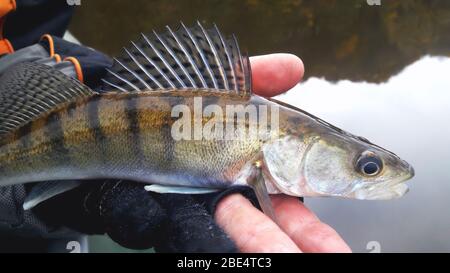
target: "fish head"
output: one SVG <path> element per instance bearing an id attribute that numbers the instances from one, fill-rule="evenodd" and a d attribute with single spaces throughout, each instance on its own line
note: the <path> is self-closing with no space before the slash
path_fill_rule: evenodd
<path id="1" fill-rule="evenodd" d="M 301 169 L 303 182 L 310 193 L 325 196 L 337 196 L 349 198 L 373 200 L 379 200 L 397 198 L 403 196 L 408 190 L 408 186 L 404 182 L 414 176 L 414 170 L 411 165 L 391 152 L 371 143 L 367 139 L 340 132 L 329 132 L 312 138 L 302 161 Z"/>
<path id="2" fill-rule="evenodd" d="M 347 198 L 375 200 L 389 199 L 401 197 L 409 190 L 405 182 L 414 176 L 414 170 L 411 165 L 393 153 L 377 145 L 362 137 L 351 134 L 325 121 L 291 105 L 271 98 L 268 102 L 280 106 L 281 126 L 280 134 L 262 146 L 262 153 L 264 161 L 264 173 L 267 181 L 266 186 L 271 193 L 283 193 L 294 196 L 335 196 Z"/>
<path id="3" fill-rule="evenodd" d="M 414 176 L 414 170 L 408 163 L 392 153 L 376 145 L 361 137 L 357 137 L 344 132 L 330 132 L 300 136 L 288 135 L 280 138 L 263 147 L 265 174 L 268 181 L 266 183 L 273 193 L 281 192 L 293 196 L 335 196 L 347 198 L 374 200 L 390 199 L 403 196 L 408 190 L 408 186 L 404 182 Z"/>

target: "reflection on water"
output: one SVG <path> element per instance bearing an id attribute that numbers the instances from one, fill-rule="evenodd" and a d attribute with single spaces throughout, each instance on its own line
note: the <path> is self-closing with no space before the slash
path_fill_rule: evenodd
<path id="1" fill-rule="evenodd" d="M 366 251 L 367 242 L 376 241 L 380 243 L 382 251 L 450 251 L 450 219 L 447 212 L 450 205 L 450 173 L 449 169 L 450 155 L 450 129 L 449 125 L 450 115 L 450 82 L 449 78 L 450 58 L 426 57 L 409 66 L 398 75 L 381 84 L 373 84 L 361 82 L 340 81 L 334 84 L 322 79 L 311 78 L 279 98 L 316 115 L 348 131 L 366 137 L 373 142 L 393 151 L 413 165 L 417 175 L 409 182 L 410 192 L 400 199 L 389 201 L 367 201 L 319 198 L 310 198 L 305 201 L 326 222 L 337 229 L 340 234 L 350 243 L 354 251 Z"/>
<path id="2" fill-rule="evenodd" d="M 225 33 L 236 33 L 242 47 L 253 55 L 276 52 L 290 52 L 301 56 L 306 66 L 308 80 L 280 98 L 349 131 L 363 136 L 399 154 L 415 167 L 416 177 L 410 182 L 411 190 L 403 199 L 388 201 L 364 201 L 329 199 L 308 199 L 307 203 L 328 223 L 337 229 L 356 251 L 366 251 L 367 242 L 378 241 L 382 251 L 450 251 L 450 218 L 445 214 L 450 206 L 450 173 L 447 166 L 450 161 L 450 129 L 447 125 L 450 117 L 450 83 L 448 76 L 450 69 L 450 7 L 450 1 L 432 0 L 382 1 L 382 6 L 368 6 L 365 0 L 338 1 L 334 0 L 281 0 L 277 1 L 247 0 L 134 1 L 112 0 L 82 1 L 70 29 L 81 42 L 112 55 L 118 54 L 121 48 L 140 33 L 153 29 L 162 30 L 167 23 L 174 27 L 181 20 L 189 24 L 198 19 L 208 23 L 216 22 Z"/>
<path id="3" fill-rule="evenodd" d="M 365 0 L 281 0 L 275 1 L 253 0 L 191 0 L 187 1 L 137 0 L 130 2 L 119 0 L 98 0 L 94 1 L 83 1 L 74 18 L 71 29 L 82 42 L 110 54 L 118 54 L 121 48 L 141 32 L 147 32 L 153 29 L 162 30 L 166 24 L 174 26 L 181 20 L 189 24 L 198 19 L 210 23 L 215 22 L 226 33 L 236 33 L 242 47 L 252 55 L 276 52 L 290 52 L 302 56 L 307 66 L 307 76 L 323 76 L 330 80 L 346 79 L 376 82 L 384 81 L 425 54 L 450 56 L 450 1 L 442 0 L 426 0 L 382 1 L 382 6 L 368 6 Z"/>

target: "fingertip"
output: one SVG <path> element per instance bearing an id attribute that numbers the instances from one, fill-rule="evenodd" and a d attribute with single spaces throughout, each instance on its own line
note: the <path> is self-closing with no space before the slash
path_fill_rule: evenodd
<path id="1" fill-rule="evenodd" d="M 245 252 L 300 252 L 300 250 L 288 236 L 280 230 L 278 226 L 265 215 L 253 206 L 246 198 L 239 194 L 231 194 L 220 201 L 216 209 L 215 217 L 216 221 L 224 230 L 236 244 L 240 251 Z"/>
<path id="2" fill-rule="evenodd" d="M 284 53 L 276 53 L 278 54 L 273 54 L 257 56 L 250 58 L 252 70 L 252 77 L 253 91 L 258 94 L 264 96 L 274 96 L 282 93 L 290 89 L 300 82 L 304 74 L 304 65 L 301 59 L 296 55 Z"/>
<path id="3" fill-rule="evenodd" d="M 320 221 L 318 217 L 295 197 L 282 195 L 272 196 L 272 200 L 281 227 L 293 240 L 298 245 L 302 251 L 309 252 L 332 252 L 345 253 L 352 252 L 350 248 L 336 231 L 328 225 Z"/>

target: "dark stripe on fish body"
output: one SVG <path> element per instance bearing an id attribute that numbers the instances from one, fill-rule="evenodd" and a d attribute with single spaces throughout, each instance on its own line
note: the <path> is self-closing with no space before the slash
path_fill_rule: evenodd
<path id="1" fill-rule="evenodd" d="M 165 152 L 163 156 L 166 168 L 170 168 L 170 166 L 174 160 L 175 156 L 176 148 L 176 141 L 172 134 L 172 124 L 179 118 L 173 117 L 169 114 L 164 116 L 164 121 L 162 125 L 160 134 L 164 144 Z M 186 100 L 182 97 L 175 96 L 168 98 L 160 98 L 164 103 L 168 105 L 169 109 L 173 109 L 177 105 L 181 105 L 186 104 Z"/>
<path id="2" fill-rule="evenodd" d="M 21 149 L 27 149 L 32 144 L 31 139 L 32 126 L 32 122 L 28 122 L 28 123 L 18 129 L 16 134 L 15 136 L 17 140 L 18 138 L 21 147 L 23 148 Z"/>
<path id="3" fill-rule="evenodd" d="M 8 143 L 14 146 L 14 149 L 16 149 L 24 151 L 33 144 L 32 143 L 31 139 L 32 140 L 30 135 L 32 130 L 32 126 L 31 121 L 23 126 L 17 129 L 15 133 L 11 135 L 12 137 L 10 141 L 9 139 L 7 143 Z M 4 173 L 4 172 L 6 168 L 0 164 L 0 174 Z M 10 155 L 6 160 L 10 160 L 14 156 Z"/>
<path id="4" fill-rule="evenodd" d="M 50 150 L 55 153 L 60 157 L 54 159 L 56 160 L 68 163 L 72 162 L 68 150 L 65 145 L 64 134 L 62 127 L 61 120 L 61 111 L 57 111 L 52 113 L 47 117 L 45 122 L 46 124 L 45 135 L 50 141 Z"/>
<path id="5" fill-rule="evenodd" d="M 160 134 L 161 140 L 164 146 L 164 153 L 161 157 L 162 159 L 160 163 L 162 169 L 170 169 L 172 164 L 175 157 L 176 147 L 176 142 L 172 135 L 172 124 L 179 118 L 172 117 L 170 114 L 171 109 L 176 105 L 180 105 L 186 104 L 186 101 L 183 97 L 176 97 L 165 98 L 167 99 L 161 98 L 159 104 L 164 105 L 163 110 L 165 108 L 169 110 L 169 113 L 160 117 L 162 118 L 161 123 Z"/>
<path id="6" fill-rule="evenodd" d="M 94 137 L 97 145 L 96 146 L 101 154 L 101 158 L 106 158 L 108 151 L 105 150 L 105 145 L 101 145 L 100 143 L 106 141 L 107 138 L 102 129 L 99 117 L 99 104 L 101 100 L 101 96 L 95 96 L 90 98 L 87 104 L 87 117 L 89 125 L 89 129 Z"/>
<path id="7" fill-rule="evenodd" d="M 172 135 L 171 129 L 171 125 L 167 121 L 161 128 L 161 137 L 163 141 L 165 149 L 164 148 L 165 152 L 163 156 L 164 160 L 164 166 L 162 167 L 168 168 L 171 163 L 172 162 L 173 162 L 175 150 L 175 141 Z M 168 119 L 171 119 L 170 115 Z"/>
<path id="8" fill-rule="evenodd" d="M 129 97 L 125 101 L 125 114 L 127 119 L 130 136 L 131 140 L 130 140 L 132 145 L 131 148 L 136 160 L 138 160 L 138 164 L 141 165 L 145 157 L 142 147 L 141 132 L 139 124 L 138 113 L 138 109 L 137 104 L 139 97 L 137 93 L 131 93 Z"/>
<path id="9" fill-rule="evenodd" d="M 221 106 L 220 102 L 221 98 L 218 96 L 208 96 L 203 98 L 203 107 L 202 111 L 204 111 L 204 107 L 205 109 L 208 105 L 212 105 L 212 104 Z"/>
<path id="10" fill-rule="evenodd" d="M 155 101 L 155 109 L 158 108 L 162 111 L 169 111 L 166 115 L 161 115 L 161 125 L 158 132 L 159 140 L 162 145 L 163 149 L 163 153 L 161 154 L 157 163 L 161 169 L 170 169 L 170 165 L 171 165 L 175 156 L 175 148 L 176 142 L 172 135 L 172 123 L 178 118 L 171 117 L 170 112 L 173 107 L 180 104 L 185 104 L 186 102 L 183 98 L 177 97 L 162 97 Z"/>
<path id="11" fill-rule="evenodd" d="M 74 101 L 70 103 L 67 107 L 67 113 L 68 117 L 73 117 L 74 114 L 76 110 L 76 108 L 78 105 L 76 101 Z"/>

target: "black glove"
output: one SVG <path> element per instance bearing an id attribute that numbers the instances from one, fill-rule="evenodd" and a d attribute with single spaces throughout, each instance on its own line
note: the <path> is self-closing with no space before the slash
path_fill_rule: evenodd
<path id="1" fill-rule="evenodd" d="M 86 181 L 81 187 L 55 197 L 39 205 L 33 211 L 41 219 L 48 224 L 57 226 L 62 225 L 87 234 L 101 234 L 106 233 L 115 241 L 126 248 L 143 249 L 154 247 L 157 252 L 237 252 L 236 246 L 214 222 L 213 213 L 219 200 L 226 195 L 235 192 L 241 192 L 257 206 L 256 199 L 252 190 L 247 187 L 234 187 L 220 193 L 197 195 L 171 194 L 160 194 L 144 191 L 144 184 L 128 181 L 109 181 Z"/>

